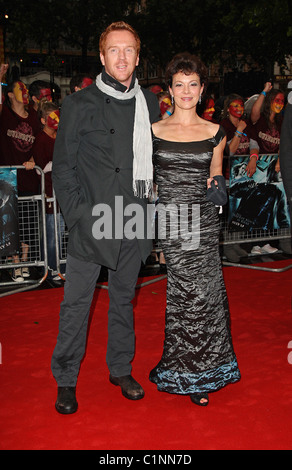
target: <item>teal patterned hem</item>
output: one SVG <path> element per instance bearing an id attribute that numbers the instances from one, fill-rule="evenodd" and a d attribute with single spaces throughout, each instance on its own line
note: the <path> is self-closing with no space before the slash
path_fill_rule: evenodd
<path id="1" fill-rule="evenodd" d="M 217 368 L 199 373 L 193 374 L 185 373 L 169 370 L 162 370 L 159 366 L 151 371 L 149 378 L 151 382 L 156 383 L 158 391 L 163 391 L 175 394 L 183 394 L 187 395 L 195 393 L 201 393 L 205 392 L 209 393 L 214 392 L 224 387 L 229 384 L 234 383 L 240 380 L 241 375 L 235 358 L 231 363 L 225 364 Z"/>

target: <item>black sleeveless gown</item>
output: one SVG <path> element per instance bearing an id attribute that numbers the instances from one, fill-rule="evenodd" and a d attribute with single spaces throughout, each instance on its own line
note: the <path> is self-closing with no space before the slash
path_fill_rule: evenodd
<path id="1" fill-rule="evenodd" d="M 158 215 L 161 245 L 166 261 L 168 277 L 167 284 L 167 302 L 165 322 L 165 337 L 162 357 L 159 363 L 150 373 L 150 380 L 157 385 L 158 390 L 178 394 L 188 394 L 206 392 L 213 392 L 229 384 L 241 380 L 235 353 L 233 348 L 230 330 L 230 316 L 219 251 L 219 225 L 218 208 L 206 199 L 207 182 L 213 150 L 225 136 L 224 130 L 220 127 L 215 137 L 203 141 L 182 143 L 162 140 L 154 136 L 154 158 L 155 178 L 159 194 Z"/>

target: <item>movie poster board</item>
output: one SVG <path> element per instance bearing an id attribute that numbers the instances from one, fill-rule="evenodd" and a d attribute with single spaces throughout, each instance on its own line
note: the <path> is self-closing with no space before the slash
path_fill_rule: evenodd
<path id="1" fill-rule="evenodd" d="M 285 228 L 289 228 L 291 223 L 287 199 L 280 171 L 276 172 L 276 164 L 278 159 L 278 155 L 260 155 L 257 163 L 257 167 L 256 171 L 252 177 L 248 177 L 246 173 L 246 168 L 249 161 L 249 156 L 236 156 L 230 157 L 229 201 L 228 220 L 228 227 L 230 231 L 244 231 L 249 232 L 255 229 L 270 230 L 275 230 Z"/>
<path id="2" fill-rule="evenodd" d="M 0 258 L 19 253 L 19 227 L 18 208 L 17 185 L 17 170 L 8 168 L 0 168 Z"/>

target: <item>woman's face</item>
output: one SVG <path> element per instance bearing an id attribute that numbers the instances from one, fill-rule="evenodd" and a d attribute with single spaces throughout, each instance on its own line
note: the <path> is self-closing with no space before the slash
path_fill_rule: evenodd
<path id="1" fill-rule="evenodd" d="M 241 118 L 244 112 L 244 104 L 242 100 L 238 99 L 231 102 L 228 109 L 230 115 L 236 118 Z"/>
<path id="2" fill-rule="evenodd" d="M 170 88 L 170 92 L 174 99 L 176 106 L 177 106 L 183 109 L 190 109 L 196 106 L 203 91 L 204 86 L 200 83 L 200 77 L 195 73 L 187 75 L 183 72 L 179 72 L 173 76 L 172 81 L 172 87 Z"/>
<path id="3" fill-rule="evenodd" d="M 56 111 L 53 111 L 48 115 L 46 123 L 48 127 L 52 129 L 57 130 L 58 128 L 60 117 L 60 111 L 58 110 L 54 110 Z"/>
<path id="4" fill-rule="evenodd" d="M 13 91 L 13 93 L 17 102 L 26 105 L 29 103 L 29 96 L 27 88 L 23 82 L 19 81 L 15 84 Z"/>
<path id="5" fill-rule="evenodd" d="M 273 101 L 272 100 L 271 107 L 271 111 L 272 111 L 277 114 L 278 114 L 283 110 L 284 106 L 284 94 L 280 93 L 278 93 Z"/>

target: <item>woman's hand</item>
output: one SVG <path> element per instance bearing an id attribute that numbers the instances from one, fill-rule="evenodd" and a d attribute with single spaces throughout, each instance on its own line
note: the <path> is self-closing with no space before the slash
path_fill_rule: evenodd
<path id="1" fill-rule="evenodd" d="M 273 87 L 272 88 L 272 83 L 270 82 L 266 82 L 264 86 L 263 92 L 264 91 L 266 93 L 268 93 Z"/>
<path id="2" fill-rule="evenodd" d="M 207 179 L 207 189 L 211 188 L 211 182 L 214 181 L 215 185 L 218 186 L 218 182 L 215 180 L 214 179 L 212 176 L 211 178 Z"/>
<path id="3" fill-rule="evenodd" d="M 247 123 L 243 120 L 240 120 L 238 124 L 237 129 L 239 132 L 243 132 L 246 127 L 247 127 Z"/>
<path id="4" fill-rule="evenodd" d="M 1 64 L 0 67 L 0 80 L 2 83 L 2 80 L 5 75 L 6 74 L 9 67 L 9 65 L 7 64 Z"/>

